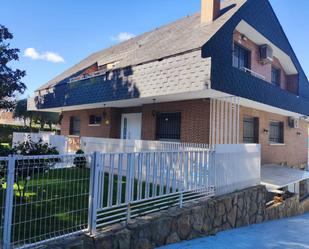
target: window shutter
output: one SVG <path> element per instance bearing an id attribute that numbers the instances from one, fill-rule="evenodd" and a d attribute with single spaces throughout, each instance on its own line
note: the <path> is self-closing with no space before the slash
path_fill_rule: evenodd
<path id="1" fill-rule="evenodd" d="M 280 136 L 280 143 L 284 143 L 284 122 L 280 122 L 279 124 Z"/>
<path id="2" fill-rule="evenodd" d="M 69 134 L 72 135 L 73 133 L 73 127 L 74 123 L 73 125 L 74 121 L 74 117 L 70 117 L 70 121 Z"/>
<path id="3" fill-rule="evenodd" d="M 255 117 L 254 120 L 254 143 L 258 144 L 259 142 L 259 118 Z"/>

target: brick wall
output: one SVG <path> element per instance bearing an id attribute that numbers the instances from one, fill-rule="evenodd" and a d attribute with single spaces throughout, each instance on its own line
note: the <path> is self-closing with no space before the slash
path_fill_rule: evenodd
<path id="1" fill-rule="evenodd" d="M 135 113 L 142 112 L 142 139 L 147 140 L 156 140 L 156 120 L 153 114 L 153 109 L 157 112 L 181 112 L 181 142 L 205 143 L 209 144 L 209 100 L 189 100 L 187 101 L 151 104 L 140 107 L 124 108 L 115 108 L 97 109 L 67 112 L 62 113 L 64 114 L 61 128 L 61 132 L 64 136 L 69 134 L 69 124 L 71 116 L 78 116 L 81 120 L 81 136 L 115 138 L 120 138 L 121 122 L 121 113 Z M 243 116 L 259 117 L 259 142 L 262 146 L 262 164 L 275 163 L 284 163 L 290 165 L 305 165 L 307 161 L 307 150 L 308 126 L 306 122 L 301 121 L 299 129 L 292 129 L 288 127 L 288 117 L 244 107 L 240 107 L 240 142 L 242 142 L 243 136 Z M 284 122 L 284 145 L 271 145 L 268 141 L 268 134 L 264 134 L 264 129 L 269 130 L 269 120 Z M 102 114 L 105 111 L 105 118 L 100 126 L 88 126 L 89 115 L 93 114 L 98 115 Z"/>
<path id="2" fill-rule="evenodd" d="M 5 110 L 1 110 L 0 108 L 0 124 L 12 125 L 23 126 L 25 125 L 25 121 L 22 119 L 18 118 L 14 119 L 13 116 L 13 112 L 9 112 Z M 26 124 L 28 125 L 29 124 L 29 120 L 26 120 Z"/>
<path id="3" fill-rule="evenodd" d="M 14 121 L 13 117 L 13 113 L 12 112 L 8 112 L 0 110 L 0 124 L 12 124 Z"/>
<path id="4" fill-rule="evenodd" d="M 288 127 L 288 117 L 283 116 L 275 114 L 252 109 L 250 108 L 241 107 L 240 112 L 240 138 L 242 143 L 243 135 L 243 116 L 258 117 L 259 119 L 259 142 L 262 146 L 262 164 L 276 163 L 280 164 L 282 163 L 290 165 L 301 166 L 302 164 L 306 164 L 307 160 L 308 151 L 307 147 L 308 135 L 308 125 L 305 121 L 301 121 L 299 129 L 293 129 Z M 271 145 L 268 140 L 268 134 L 264 133 L 264 129 L 269 130 L 269 120 L 284 122 L 284 145 Z M 300 135 L 298 133 L 299 131 Z"/>
<path id="5" fill-rule="evenodd" d="M 64 112 L 63 115 L 63 119 L 61 123 L 61 135 L 69 135 L 70 129 L 70 117 L 75 116 L 75 117 L 79 117 L 81 121 L 80 126 L 80 128 L 81 136 L 96 137 L 100 137 L 107 138 L 111 137 L 112 131 L 112 125 L 116 125 L 113 123 L 114 119 L 111 119 L 112 115 L 111 114 L 111 108 L 107 108 L 103 109 L 104 108 L 100 109 L 95 109 L 75 111 Z M 91 115 L 99 115 L 104 116 L 104 120 L 103 118 L 102 123 L 100 126 L 90 126 L 89 123 L 89 116 Z"/>
<path id="6" fill-rule="evenodd" d="M 183 142 L 204 143 L 209 144 L 209 100 L 191 100 L 185 101 L 164 103 L 152 104 L 148 105 L 144 105 L 142 111 L 142 139 L 149 140 L 156 140 L 156 120 L 153 114 L 153 109 L 157 112 L 181 112 L 181 141 Z"/>
<path id="7" fill-rule="evenodd" d="M 74 116 L 79 117 L 81 121 L 81 125 L 80 129 L 81 133 L 81 136 L 95 137 L 112 138 L 120 138 L 121 126 L 121 113 L 136 113 L 141 112 L 141 107 L 132 107 L 128 108 L 103 108 L 84 110 L 73 111 L 63 112 L 63 119 L 61 125 L 61 135 L 69 135 L 70 127 L 70 117 Z M 100 126 L 89 126 L 89 116 L 91 115 L 105 116 L 104 117 Z"/>

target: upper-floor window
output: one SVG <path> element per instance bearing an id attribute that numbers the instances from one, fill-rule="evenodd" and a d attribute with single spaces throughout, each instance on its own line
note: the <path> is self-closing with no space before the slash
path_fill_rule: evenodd
<path id="1" fill-rule="evenodd" d="M 251 54 L 250 50 L 246 49 L 235 43 L 234 45 L 233 58 L 233 66 L 240 69 L 244 69 L 245 68 L 250 69 L 251 65 L 250 64 L 251 58 Z"/>
<path id="2" fill-rule="evenodd" d="M 280 86 L 281 76 L 281 70 L 277 68 L 273 67 L 272 66 L 271 80 L 272 84 L 277 85 L 275 86 Z"/>
<path id="3" fill-rule="evenodd" d="M 89 117 L 89 125 L 96 126 L 101 125 L 102 119 L 102 117 L 101 116 L 91 115 Z"/>

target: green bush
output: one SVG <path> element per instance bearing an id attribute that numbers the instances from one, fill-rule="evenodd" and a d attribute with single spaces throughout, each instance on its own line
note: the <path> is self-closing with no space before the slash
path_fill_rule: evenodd
<path id="1" fill-rule="evenodd" d="M 59 153 L 55 147 L 51 147 L 49 144 L 45 143 L 41 139 L 37 142 L 32 141 L 30 135 L 27 141 L 19 144 L 13 148 L 13 154 L 25 156 L 29 156 L 52 155 L 59 155 Z M 44 172 L 57 163 L 60 162 L 60 158 L 42 158 L 38 159 L 32 159 L 25 161 L 21 160 L 17 160 L 17 170 L 21 175 L 28 174 L 33 174 L 39 172 Z"/>
<path id="2" fill-rule="evenodd" d="M 2 144 L 0 144 L 0 157 L 6 157 L 11 154 L 12 154 L 12 149 L 8 146 L 6 146 Z"/>
<path id="3" fill-rule="evenodd" d="M 27 141 L 20 143 L 12 149 L 8 148 L 9 147 L 0 146 L 0 156 L 6 157 L 10 155 L 30 156 L 51 155 L 60 155 L 56 148 L 51 146 L 48 144 L 43 142 L 41 139 L 37 142 L 32 141 L 30 137 L 28 137 Z M 36 173 L 46 171 L 57 163 L 61 161 L 60 158 L 55 158 L 41 157 L 43 158 L 31 159 L 24 159 L 16 160 L 16 165 L 15 169 L 16 175 L 23 176 L 30 176 Z M 2 165 L 0 165 L 0 170 L 2 176 L 5 172 L 5 166 L 2 162 Z"/>
<path id="4" fill-rule="evenodd" d="M 87 161 L 86 157 L 82 156 L 77 156 L 79 157 L 75 157 L 74 160 L 74 165 L 79 168 L 86 168 L 87 162 Z M 85 154 L 84 151 L 80 150 L 77 150 L 76 153 L 76 155 L 81 155 Z"/>

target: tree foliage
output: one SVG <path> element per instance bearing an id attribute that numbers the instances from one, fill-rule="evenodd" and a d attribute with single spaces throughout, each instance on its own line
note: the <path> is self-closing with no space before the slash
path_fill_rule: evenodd
<path id="1" fill-rule="evenodd" d="M 19 59 L 18 54 L 20 50 L 16 48 L 10 48 L 10 44 L 9 41 L 14 37 L 4 25 L 0 25 L 0 109 L 13 109 L 15 104 L 16 94 L 23 94 L 27 86 L 20 80 L 26 75 L 25 71 L 18 69 L 12 69 L 8 64 L 13 61 L 18 61 Z"/>
<path id="2" fill-rule="evenodd" d="M 58 113 L 48 112 L 28 111 L 27 108 L 27 99 L 24 99 L 17 102 L 14 113 L 14 118 L 20 118 L 24 120 L 25 122 L 28 118 L 30 122 L 30 127 L 33 122 L 40 125 L 42 130 L 46 124 L 49 125 L 49 126 L 52 131 L 52 125 L 56 125 L 60 123 L 60 116 Z"/>
<path id="3" fill-rule="evenodd" d="M 48 112 L 32 112 L 32 117 L 35 123 L 40 124 L 42 130 L 46 124 L 49 125 L 49 126 L 52 131 L 52 125 L 56 125 L 60 123 L 60 116 L 58 113 Z"/>
<path id="4" fill-rule="evenodd" d="M 13 113 L 13 117 L 15 118 L 19 118 L 24 120 L 24 123 L 26 127 L 26 123 L 27 119 L 31 120 L 32 118 L 32 113 L 27 110 L 27 99 L 23 99 L 23 100 L 18 101 L 15 107 L 15 109 Z"/>

